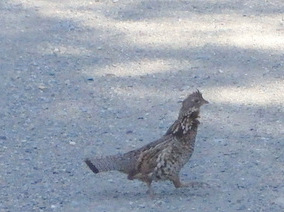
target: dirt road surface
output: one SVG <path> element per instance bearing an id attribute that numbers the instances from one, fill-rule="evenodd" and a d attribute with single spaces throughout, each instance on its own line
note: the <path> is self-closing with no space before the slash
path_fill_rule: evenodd
<path id="1" fill-rule="evenodd" d="M 32 0 L 0 0 L 0 7 L 0 208 L 1 212 L 59 211 L 74 212 L 175 211 L 220 212 L 248 211 L 279 212 L 284 211 L 284 28 L 284 0 L 203 0 L 84 0 L 78 1 Z M 115 172 L 93 175 L 83 162 L 84 158 L 91 155 L 99 156 L 126 152 L 156 139 L 163 135 L 177 116 L 181 99 L 196 89 L 200 89 L 210 104 L 202 108 L 196 149 L 191 160 L 180 173 L 183 181 L 197 181 L 209 183 L 211 188 L 182 189 L 176 190 L 170 182 L 154 183 L 155 198 L 151 199 L 145 194 L 147 187 L 141 182 L 127 180 L 125 175 Z"/>

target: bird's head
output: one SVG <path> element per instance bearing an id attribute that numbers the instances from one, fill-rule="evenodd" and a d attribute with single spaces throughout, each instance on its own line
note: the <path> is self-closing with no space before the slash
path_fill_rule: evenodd
<path id="1" fill-rule="evenodd" d="M 187 97 L 182 103 L 182 107 L 179 114 L 179 118 L 183 117 L 184 116 L 191 116 L 191 114 L 196 113 L 198 114 L 201 106 L 205 104 L 208 104 L 209 102 L 205 100 L 202 96 L 202 93 L 198 90 L 195 92 L 194 92 Z"/>

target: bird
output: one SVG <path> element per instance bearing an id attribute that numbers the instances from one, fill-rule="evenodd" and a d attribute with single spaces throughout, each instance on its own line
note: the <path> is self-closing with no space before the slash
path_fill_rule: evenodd
<path id="1" fill-rule="evenodd" d="M 134 150 L 121 154 L 112 155 L 100 158 L 96 157 L 86 158 L 85 162 L 90 169 L 96 174 L 102 172 L 110 171 L 114 170 L 119 171 L 128 175 L 127 178 L 131 180 L 137 179 L 146 183 L 148 188 L 147 192 L 152 196 L 154 193 L 151 186 L 153 181 L 163 181 L 168 180 L 172 182 L 176 188 L 187 187 L 191 185 L 190 183 L 182 183 L 179 176 L 180 171 L 189 160 L 193 153 L 198 127 L 200 123 L 198 120 L 201 106 L 210 103 L 202 97 L 202 93 L 198 90 L 189 95 L 183 100 L 181 109 L 180 109 L 177 120 L 173 123 L 162 137 L 146 145 Z"/>

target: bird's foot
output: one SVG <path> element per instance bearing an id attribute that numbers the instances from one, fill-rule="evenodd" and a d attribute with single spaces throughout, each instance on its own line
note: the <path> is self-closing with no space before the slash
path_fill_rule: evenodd
<path id="1" fill-rule="evenodd" d="M 196 189 L 197 188 L 208 188 L 212 187 L 207 183 L 203 182 L 189 182 L 185 183 L 181 183 L 180 187 L 188 187 Z"/>
<path id="2" fill-rule="evenodd" d="M 151 199 L 155 197 L 155 194 L 152 188 L 149 188 L 146 193 L 148 194 Z"/>

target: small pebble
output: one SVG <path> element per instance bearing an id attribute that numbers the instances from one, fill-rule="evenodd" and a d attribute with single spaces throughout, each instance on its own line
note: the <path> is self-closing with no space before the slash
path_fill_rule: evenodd
<path id="1" fill-rule="evenodd" d="M 129 130 L 125 133 L 128 134 L 132 134 L 134 132 L 131 130 Z"/>
<path id="2" fill-rule="evenodd" d="M 44 90 L 47 88 L 43 85 L 39 85 L 38 88 L 43 91 Z"/>

